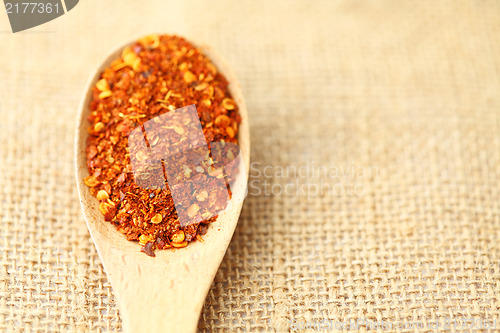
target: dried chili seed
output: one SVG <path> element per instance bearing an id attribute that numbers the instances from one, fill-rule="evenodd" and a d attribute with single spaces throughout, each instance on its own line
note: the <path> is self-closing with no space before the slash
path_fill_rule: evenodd
<path id="1" fill-rule="evenodd" d="M 95 132 L 99 132 L 104 129 L 105 125 L 101 122 L 97 122 L 94 126 L 94 130 Z"/>
<path id="2" fill-rule="evenodd" d="M 221 126 L 225 127 L 229 126 L 230 122 L 230 120 L 228 116 L 224 115 L 220 115 L 216 118 L 215 123 L 216 126 Z"/>
<path id="3" fill-rule="evenodd" d="M 141 245 L 145 245 L 147 243 L 151 241 L 151 238 L 149 236 L 142 234 L 139 238 L 139 242 Z"/>
<path id="4" fill-rule="evenodd" d="M 105 91 L 103 91 L 99 94 L 99 98 L 102 99 L 104 99 L 112 95 L 112 92 L 109 90 Z"/>
<path id="5" fill-rule="evenodd" d="M 116 210 L 116 206 L 113 202 L 109 202 L 109 198 L 108 201 L 104 202 L 101 202 L 99 205 L 99 211 L 103 214 L 106 221 L 110 221 L 115 214 Z"/>
<path id="6" fill-rule="evenodd" d="M 97 194 L 96 196 L 98 200 L 102 201 L 105 200 L 109 199 L 109 197 L 108 193 L 104 190 L 100 190 Z"/>
<path id="7" fill-rule="evenodd" d="M 151 219 L 151 223 L 156 224 L 158 224 L 162 222 L 162 215 L 158 213 L 159 214 L 157 214 Z"/>
<path id="8" fill-rule="evenodd" d="M 208 195 L 207 190 L 206 192 L 205 190 L 201 192 L 197 195 L 196 196 L 197 200 L 201 202 L 205 201 L 208 197 Z"/>
<path id="9" fill-rule="evenodd" d="M 200 208 L 197 204 L 193 204 L 187 209 L 187 213 L 190 218 L 195 217 L 198 212 Z"/>
<path id="10" fill-rule="evenodd" d="M 223 107 L 228 110 L 234 110 L 235 108 L 235 104 L 233 100 L 229 98 L 225 98 L 224 100 L 223 98 L 222 105 Z"/>
<path id="11" fill-rule="evenodd" d="M 207 205 L 218 205 L 222 199 L 208 189 L 194 193 L 197 203 L 189 206 L 187 215 L 207 218 L 200 224 L 181 227 L 169 189 L 145 189 L 136 184 L 131 165 L 128 144 L 128 133 L 146 122 L 165 113 L 193 104 L 197 107 L 198 114 L 207 142 L 218 141 L 237 143 L 238 128 L 241 120 L 236 103 L 229 92 L 227 80 L 203 53 L 181 37 L 162 35 L 149 35 L 123 49 L 119 58 L 114 60 L 103 72 L 93 88 L 93 98 L 90 104 L 89 127 L 86 151 L 87 164 L 89 176 L 83 180 L 90 189 L 90 193 L 100 200 L 99 209 L 107 221 L 111 221 L 128 240 L 140 242 L 143 252 L 154 257 L 154 249 L 179 248 L 187 246 L 190 241 L 201 240 L 200 235 L 206 234 L 207 224 L 216 221 L 206 210 Z M 205 173 L 206 167 L 184 169 L 185 178 L 195 175 L 193 181 L 209 183 L 211 177 L 225 177 L 219 170 L 209 177 Z M 174 126 L 171 131 L 173 139 L 186 134 L 186 127 Z M 152 146 L 160 144 L 161 140 L 157 137 L 148 139 Z M 136 156 L 141 160 L 147 160 L 148 156 L 143 152 Z M 154 180 L 154 170 L 145 178 Z"/>
<path id="12" fill-rule="evenodd" d="M 89 187 L 94 187 L 98 185 L 99 185 L 100 182 L 93 176 L 89 176 L 84 179 L 84 183 Z"/>
<path id="13" fill-rule="evenodd" d="M 190 71 L 186 71 L 183 76 L 185 82 L 190 83 L 196 80 L 196 76 L 191 72 Z"/>
<path id="14" fill-rule="evenodd" d="M 172 239 L 171 237 L 172 242 L 176 243 L 180 243 L 184 241 L 185 239 L 185 235 L 184 231 L 180 230 L 178 231 L 172 235 Z"/>
<path id="15" fill-rule="evenodd" d="M 235 134 L 235 133 L 232 127 L 227 127 L 226 130 L 227 135 L 231 138 L 234 138 Z"/>
<path id="16" fill-rule="evenodd" d="M 109 84 L 108 84 L 107 80 L 103 78 L 104 79 L 100 79 L 96 84 L 97 89 L 101 91 L 106 91 L 110 90 Z"/>
<path id="17" fill-rule="evenodd" d="M 186 241 L 185 241 L 178 243 L 174 243 L 173 241 L 172 245 L 173 247 L 178 248 L 182 248 L 187 246 L 188 244 L 188 242 Z"/>

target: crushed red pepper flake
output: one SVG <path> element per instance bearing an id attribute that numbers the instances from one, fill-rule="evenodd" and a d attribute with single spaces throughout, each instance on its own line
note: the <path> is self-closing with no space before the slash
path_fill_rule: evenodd
<path id="1" fill-rule="evenodd" d="M 153 243 L 151 242 L 149 242 L 141 248 L 141 252 L 146 253 L 148 256 L 155 257 L 155 254 L 153 248 Z"/>
<path id="2" fill-rule="evenodd" d="M 86 144 L 87 167 L 90 175 L 83 180 L 92 194 L 100 200 L 99 208 L 106 221 L 113 223 L 128 240 L 137 241 L 143 246 L 141 251 L 154 258 L 154 249 L 171 249 L 184 247 L 194 240 L 202 241 L 201 235 L 206 234 L 208 225 L 216 220 L 217 216 L 181 227 L 169 189 L 142 188 L 135 183 L 130 160 L 128 137 L 131 131 L 159 115 L 190 105 L 195 104 L 207 143 L 219 141 L 238 144 L 237 135 L 241 119 L 238 108 L 229 91 L 227 80 L 201 51 L 182 37 L 167 35 L 149 35 L 122 49 L 121 58 L 116 59 L 103 71 L 92 92 L 93 96 L 90 106 L 88 137 Z M 187 211 L 194 216 L 199 213 L 203 205 L 216 202 L 217 197 L 203 191 L 195 194 L 198 204 L 192 204 Z M 172 128 L 177 135 L 183 134 L 184 128 Z M 220 178 L 224 175 L 212 175 Z"/>

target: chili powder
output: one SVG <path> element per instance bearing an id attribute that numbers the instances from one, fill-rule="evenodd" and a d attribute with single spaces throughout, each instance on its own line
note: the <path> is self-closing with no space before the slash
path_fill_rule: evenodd
<path id="1" fill-rule="evenodd" d="M 180 248 L 197 239 L 202 241 L 201 235 L 206 233 L 208 224 L 216 220 L 217 216 L 181 227 L 169 189 L 148 189 L 137 186 L 132 172 L 128 139 L 130 132 L 147 121 L 165 113 L 190 105 L 195 105 L 204 135 L 208 144 L 215 141 L 237 143 L 238 127 L 241 121 L 237 105 L 229 92 L 227 80 L 201 51 L 183 38 L 169 35 L 149 35 L 124 48 L 120 58 L 114 60 L 102 73 L 92 91 L 93 97 L 90 106 L 88 137 L 86 144 L 87 167 L 90 175 L 83 180 L 90 189 L 90 193 L 100 201 L 99 208 L 106 221 L 113 223 L 130 241 L 137 241 L 143 246 L 141 251 L 154 257 L 154 249 Z M 202 192 L 197 194 L 197 201 L 213 200 L 210 193 Z M 194 204 L 191 211 L 198 212 L 199 206 Z"/>

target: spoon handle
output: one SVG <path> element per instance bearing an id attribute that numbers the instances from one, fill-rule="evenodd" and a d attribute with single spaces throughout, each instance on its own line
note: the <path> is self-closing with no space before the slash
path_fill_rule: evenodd
<path id="1" fill-rule="evenodd" d="M 119 304 L 120 313 L 122 320 L 124 332 L 196 332 L 200 312 L 213 277 L 202 276 L 204 267 L 208 273 L 210 269 L 200 260 L 193 262 L 182 262 L 175 259 L 170 262 L 157 257 L 153 258 L 148 257 L 142 253 L 134 254 L 125 254 L 120 251 L 111 249 L 110 253 L 115 252 L 114 260 L 106 260 L 106 270 Z"/>

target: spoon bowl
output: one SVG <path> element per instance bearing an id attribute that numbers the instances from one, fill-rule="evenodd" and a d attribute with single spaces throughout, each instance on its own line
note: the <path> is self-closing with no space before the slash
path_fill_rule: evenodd
<path id="1" fill-rule="evenodd" d="M 103 216 L 98 209 L 99 202 L 90 192 L 83 180 L 88 175 L 85 150 L 89 124 L 86 117 L 90 114 L 90 104 L 92 97 L 92 88 L 98 80 L 103 70 L 115 59 L 120 57 L 122 49 L 133 43 L 130 42 L 112 52 L 95 70 L 88 82 L 79 107 L 75 141 L 75 157 L 77 188 L 85 220 L 118 302 L 123 326 L 125 332 L 195 332 L 203 303 L 235 230 L 242 206 L 242 200 L 233 204 L 229 208 L 219 215 L 216 221 L 210 224 L 203 243 L 198 241 L 190 243 L 185 248 L 155 251 L 156 257 L 150 257 L 140 252 L 141 246 L 136 242 L 128 241 L 110 222 L 105 222 Z M 248 178 L 250 143 L 248 116 L 240 85 L 234 73 L 220 55 L 212 47 L 201 44 L 193 44 L 201 50 L 227 79 L 232 96 L 238 105 L 241 119 L 238 135 L 239 145 L 244 167 L 238 176 L 238 181 L 246 183 Z"/>

